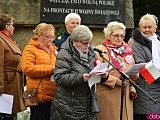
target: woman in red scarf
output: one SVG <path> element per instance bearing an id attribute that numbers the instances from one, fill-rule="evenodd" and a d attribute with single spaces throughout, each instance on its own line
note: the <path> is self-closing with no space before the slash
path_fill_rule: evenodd
<path id="1" fill-rule="evenodd" d="M 123 72 L 127 71 L 130 67 L 131 68 L 134 63 L 134 60 L 132 51 L 130 47 L 123 40 L 125 36 L 125 31 L 126 27 L 122 23 L 116 22 L 110 22 L 104 30 L 105 35 L 106 39 L 102 43 L 102 45 L 97 46 L 97 48 L 107 52 L 108 54 L 103 53 L 103 56 L 114 65 L 117 69 L 113 69 L 109 72 L 109 76 L 108 81 L 107 81 L 103 83 L 97 84 L 97 90 L 96 88 L 98 100 L 100 105 L 100 112 L 96 115 L 98 116 L 98 120 L 120 120 L 121 106 L 121 96 L 122 84 L 121 75 L 120 75 L 119 71 Z M 130 82 L 127 80 L 124 81 L 125 86 L 124 89 L 125 89 L 123 99 L 123 103 L 122 120 L 133 120 L 133 99 L 132 101 L 129 95 L 130 95 Z M 138 77 L 138 75 L 133 75 L 129 77 L 133 80 L 136 80 Z M 98 53 L 97 52 L 98 57 L 101 62 L 107 62 L 102 58 L 100 57 Z"/>

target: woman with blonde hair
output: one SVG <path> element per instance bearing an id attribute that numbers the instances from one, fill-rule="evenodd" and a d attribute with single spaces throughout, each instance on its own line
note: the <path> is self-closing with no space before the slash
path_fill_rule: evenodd
<path id="1" fill-rule="evenodd" d="M 131 47 L 132 48 L 136 64 L 137 63 L 147 63 L 151 61 L 152 59 L 153 64 L 156 68 L 160 70 L 159 64 L 160 62 L 160 57 L 159 59 L 160 54 L 156 51 L 160 51 L 160 41 L 159 43 L 160 38 L 159 37 L 156 33 L 157 23 L 155 20 L 154 16 L 151 14 L 147 14 L 143 16 L 142 16 L 139 22 L 139 28 L 134 29 L 132 33 L 133 44 L 132 42 Z M 160 96 L 159 98 L 160 90 L 159 92 L 160 84 L 160 78 L 159 78 L 152 83 L 150 84 L 147 83 L 145 79 L 141 76 L 140 76 L 139 80 L 137 83 L 142 89 L 157 101 L 156 105 L 152 100 L 142 93 L 143 92 L 137 89 L 137 93 L 138 97 L 137 98 L 134 102 L 134 120 L 147 120 L 147 115 L 149 115 L 151 113 L 160 113 Z"/>
<path id="2" fill-rule="evenodd" d="M 24 49 L 22 56 L 22 69 L 25 74 L 27 77 L 27 89 L 37 89 L 38 105 L 39 106 L 34 106 L 30 107 L 31 111 L 31 113 L 30 120 L 49 120 L 50 114 L 51 104 L 56 86 L 54 79 L 52 79 L 52 77 L 54 73 L 57 50 L 57 47 L 54 45 L 52 43 L 55 38 L 55 29 L 53 25 L 51 24 L 41 23 L 36 26 L 37 27 L 33 31 L 35 34 L 35 36 L 31 38 L 28 44 Z"/>

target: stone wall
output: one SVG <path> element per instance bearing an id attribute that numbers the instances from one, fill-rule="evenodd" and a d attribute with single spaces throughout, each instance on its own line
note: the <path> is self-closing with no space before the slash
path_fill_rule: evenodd
<path id="1" fill-rule="evenodd" d="M 33 36 L 33 32 L 32 32 L 35 27 L 40 21 L 40 0 L 0 0 L 0 12 L 11 14 L 14 18 L 15 23 L 16 21 L 15 31 L 14 35 L 12 37 L 17 43 L 22 51 L 27 43 L 28 43 L 29 39 Z M 128 30 L 133 28 L 134 26 L 133 11 L 132 0 L 126 0 L 126 16 L 125 20 L 126 20 L 125 24 Z M 88 26 L 90 27 L 92 31 L 94 36 L 92 45 L 96 46 L 97 45 L 101 43 L 101 42 L 104 38 L 103 29 L 105 26 Z M 59 25 L 55 24 L 54 26 L 56 27 L 56 31 L 58 31 L 58 29 Z"/>

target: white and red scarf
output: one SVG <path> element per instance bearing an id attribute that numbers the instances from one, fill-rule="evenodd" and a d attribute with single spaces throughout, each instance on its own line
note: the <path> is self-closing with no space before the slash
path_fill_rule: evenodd
<path id="1" fill-rule="evenodd" d="M 102 43 L 107 49 L 111 57 L 111 59 L 114 66 L 115 64 L 115 68 L 116 66 L 120 71 L 124 71 L 125 67 L 124 61 L 120 61 L 117 56 L 118 55 L 122 56 L 120 57 L 125 57 L 125 61 L 127 64 L 131 64 L 132 62 L 132 56 L 131 56 L 133 53 L 131 49 L 128 44 L 127 44 L 123 41 L 121 45 L 117 46 L 111 44 L 109 40 L 104 40 Z"/>

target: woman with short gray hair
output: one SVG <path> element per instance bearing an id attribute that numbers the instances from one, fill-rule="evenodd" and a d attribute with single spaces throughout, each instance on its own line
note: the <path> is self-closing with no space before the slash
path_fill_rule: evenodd
<path id="1" fill-rule="evenodd" d="M 50 120 L 95 120 L 96 118 L 96 114 L 91 112 L 92 95 L 92 91 L 89 87 L 88 85 L 88 81 L 91 77 L 89 73 L 94 68 L 96 64 L 95 65 L 96 56 L 93 50 L 90 46 L 91 45 L 92 33 L 88 27 L 83 25 L 79 25 L 81 26 L 76 27 L 71 34 L 71 35 L 64 43 L 61 47 L 61 48 L 58 54 L 55 68 L 54 77 L 57 84 L 57 86 L 52 103 Z M 108 78 L 108 72 L 103 73 L 105 74 L 101 74 L 101 81 L 106 81 Z"/>
<path id="2" fill-rule="evenodd" d="M 69 13 L 65 18 L 65 25 L 66 29 L 60 39 L 57 39 L 59 40 L 55 42 L 55 44 L 58 48 L 58 52 L 60 49 L 61 45 L 65 42 L 72 32 L 74 28 L 78 27 L 77 26 L 81 24 L 81 18 L 79 14 L 75 13 Z"/>
<path id="3" fill-rule="evenodd" d="M 77 41 L 78 42 L 80 40 L 86 40 L 91 41 L 91 40 L 93 36 L 92 32 L 90 31 L 88 27 L 81 25 L 81 27 L 75 28 L 76 30 L 71 33 L 71 40 L 73 41 Z"/>

